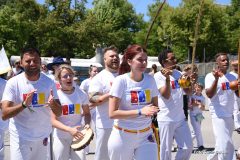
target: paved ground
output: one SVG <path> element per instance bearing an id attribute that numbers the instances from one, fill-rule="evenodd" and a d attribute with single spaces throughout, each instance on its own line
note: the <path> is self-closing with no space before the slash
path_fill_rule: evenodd
<path id="1" fill-rule="evenodd" d="M 204 111 L 204 114 L 205 120 L 203 120 L 202 127 L 204 142 L 205 146 L 207 149 L 207 151 L 201 152 L 196 152 L 192 154 L 191 159 L 192 160 L 202 160 L 206 159 L 208 153 L 210 153 L 213 149 L 215 142 L 212 129 L 212 124 L 209 112 L 208 111 Z M 234 131 L 233 135 L 233 139 L 235 147 L 235 149 L 239 148 L 240 146 L 240 134 L 236 134 L 238 133 Z M 90 152 L 92 152 L 88 155 L 87 156 L 87 160 L 93 160 L 94 158 L 94 151 L 95 141 L 94 139 L 90 145 Z M 5 152 L 6 156 L 4 160 L 8 160 L 10 159 L 9 154 L 9 139 L 7 135 L 6 137 L 5 144 L 6 148 Z M 175 156 L 176 152 L 173 152 L 173 157 Z"/>

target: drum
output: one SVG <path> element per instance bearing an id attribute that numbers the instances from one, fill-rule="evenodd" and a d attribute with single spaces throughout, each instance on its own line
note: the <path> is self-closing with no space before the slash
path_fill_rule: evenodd
<path id="1" fill-rule="evenodd" d="M 191 87 L 191 83 L 190 78 L 189 76 L 182 75 L 182 76 L 178 81 L 179 84 L 181 88 L 190 88 Z"/>
<path id="2" fill-rule="evenodd" d="M 72 142 L 71 147 L 74 151 L 78 151 L 83 149 L 90 144 L 90 143 L 93 139 L 94 135 L 93 130 L 90 128 L 86 129 L 83 129 L 81 132 L 83 135 L 84 136 L 83 139 L 80 139 L 78 140 L 74 138 Z"/>
<path id="3" fill-rule="evenodd" d="M 238 90 L 238 81 L 236 79 L 235 81 L 231 81 L 230 84 L 230 86 L 229 86 L 231 90 L 235 90 L 234 91 Z"/>

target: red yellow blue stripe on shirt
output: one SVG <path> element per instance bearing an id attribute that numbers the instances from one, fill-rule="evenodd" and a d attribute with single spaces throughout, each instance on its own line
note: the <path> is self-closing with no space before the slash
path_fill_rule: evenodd
<path id="1" fill-rule="evenodd" d="M 79 104 L 65 104 L 67 105 L 62 105 L 62 115 L 65 115 L 78 114 L 80 115 L 81 113 L 81 105 Z"/>
<path id="2" fill-rule="evenodd" d="M 178 82 L 178 80 L 173 81 L 169 82 L 171 83 L 171 87 L 172 89 L 176 89 L 180 88 L 180 86 Z"/>
<path id="3" fill-rule="evenodd" d="M 225 82 L 221 84 L 222 86 L 222 90 L 229 90 L 230 88 L 230 86 L 229 82 Z"/>
<path id="4" fill-rule="evenodd" d="M 46 100 L 45 102 L 46 98 L 45 93 L 34 93 L 33 96 L 32 101 L 32 105 L 30 106 L 35 107 L 41 107 L 45 106 Z M 25 101 L 27 96 L 27 94 L 23 94 L 23 101 Z"/>
<path id="5" fill-rule="evenodd" d="M 131 103 L 134 104 L 145 103 L 143 104 L 148 103 L 152 102 L 151 101 L 151 92 L 148 88 L 147 90 L 143 90 L 135 91 L 134 90 L 130 91 L 131 99 Z"/>

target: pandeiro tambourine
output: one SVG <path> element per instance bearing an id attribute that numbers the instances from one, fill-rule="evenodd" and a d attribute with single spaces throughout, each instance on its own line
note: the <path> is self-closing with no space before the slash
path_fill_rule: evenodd
<path id="1" fill-rule="evenodd" d="M 71 147 L 73 150 L 78 151 L 83 149 L 90 144 L 90 143 L 93 139 L 94 135 L 93 130 L 90 128 L 86 129 L 84 129 L 80 132 L 83 134 L 83 138 L 78 140 L 74 138 L 72 142 Z"/>

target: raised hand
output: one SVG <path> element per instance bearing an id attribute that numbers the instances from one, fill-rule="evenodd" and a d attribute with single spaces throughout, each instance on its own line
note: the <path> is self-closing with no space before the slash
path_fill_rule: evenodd
<path id="1" fill-rule="evenodd" d="M 212 73 L 215 78 L 218 79 L 218 78 L 223 76 L 223 73 L 218 69 L 213 69 Z"/>
<path id="2" fill-rule="evenodd" d="M 28 93 L 27 94 L 26 99 L 24 101 L 26 106 L 30 106 L 32 104 L 32 100 L 34 93 L 38 90 L 33 90 Z"/>
<path id="3" fill-rule="evenodd" d="M 169 78 L 170 75 L 172 75 L 172 70 L 164 68 L 163 69 L 162 67 L 161 72 L 166 78 Z"/>

